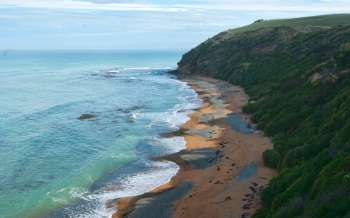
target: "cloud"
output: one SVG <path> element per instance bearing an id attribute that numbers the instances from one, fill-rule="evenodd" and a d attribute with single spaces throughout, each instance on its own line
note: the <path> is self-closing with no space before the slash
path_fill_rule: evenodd
<path id="1" fill-rule="evenodd" d="M 261 12 L 308 12 L 331 13 L 350 13 L 350 5 L 348 0 L 291 0 L 287 1 L 283 0 L 209 0 L 208 3 L 200 6 L 202 9 L 206 9 L 208 10 L 213 9 L 218 10 L 239 11 L 243 11 L 250 12 L 248 11 Z"/>
<path id="2" fill-rule="evenodd" d="M 86 10 L 109 11 L 124 11 L 147 12 L 193 12 L 221 10 L 228 11 L 244 11 L 265 12 L 270 11 L 274 12 L 278 11 L 293 12 L 308 12 L 331 13 L 350 13 L 350 4 L 343 0 L 315 0 L 313 1 L 299 0 L 284 1 L 278 0 L 216 0 L 198 1 L 188 4 L 181 4 L 181 1 L 170 1 L 173 3 L 151 3 L 152 1 L 145 3 L 127 3 L 128 1 L 119 2 L 103 1 L 104 3 L 98 1 L 68 0 L 0 0 L 0 7 L 11 7 L 56 9 L 73 10 Z"/>
<path id="3" fill-rule="evenodd" d="M 33 8 L 57 9 L 80 10 L 91 10 L 114 11 L 132 11 L 155 12 L 177 12 L 186 11 L 186 8 L 173 6 L 171 7 L 160 5 L 149 4 L 127 3 L 97 3 L 85 1 L 61 0 L 63 1 L 54 0 L 50 1 L 46 0 L 0 0 L 0 7 L 10 7 Z"/>

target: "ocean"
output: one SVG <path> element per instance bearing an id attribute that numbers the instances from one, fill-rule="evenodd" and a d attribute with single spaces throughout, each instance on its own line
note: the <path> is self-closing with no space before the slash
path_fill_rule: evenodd
<path id="1" fill-rule="evenodd" d="M 173 131 L 188 120 L 188 115 L 202 104 L 195 92 L 185 83 L 178 80 L 166 71 L 175 67 L 183 52 L 176 51 L 8 51 L 0 53 L 0 208 L 1 218 L 32 217 L 110 217 L 115 210 L 113 206 L 115 198 L 142 194 L 168 181 L 178 171 L 178 166 L 170 162 L 153 162 L 151 157 L 172 153 L 185 148 L 185 142 L 182 137 L 164 138 L 160 135 Z M 91 119 L 79 119 L 82 114 L 92 115 Z"/>

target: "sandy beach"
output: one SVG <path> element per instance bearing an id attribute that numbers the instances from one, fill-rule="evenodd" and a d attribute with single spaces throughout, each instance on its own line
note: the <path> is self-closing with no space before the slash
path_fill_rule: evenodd
<path id="1" fill-rule="evenodd" d="M 198 94 L 203 101 L 203 106 L 190 115 L 190 120 L 181 127 L 180 131 L 174 134 L 180 134 L 184 136 L 186 141 L 186 150 L 164 157 L 154 158 L 158 161 L 169 160 L 177 163 L 180 167 L 179 172 L 172 178 L 170 182 L 150 192 L 136 197 L 117 199 L 117 211 L 113 216 L 114 218 L 127 217 L 163 217 L 188 218 L 199 217 L 204 218 L 223 217 L 242 218 L 251 216 L 260 205 L 259 194 L 276 172 L 263 165 L 262 156 L 263 151 L 272 147 L 271 141 L 260 132 L 254 129 L 254 125 L 250 123 L 249 116 L 242 113 L 242 107 L 248 102 L 248 97 L 241 88 L 222 81 L 203 77 L 186 77 L 179 78 L 188 83 Z"/>

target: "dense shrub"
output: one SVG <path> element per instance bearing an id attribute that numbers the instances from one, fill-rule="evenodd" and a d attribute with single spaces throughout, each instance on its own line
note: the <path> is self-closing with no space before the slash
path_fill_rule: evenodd
<path id="1" fill-rule="evenodd" d="M 281 157 L 279 153 L 277 151 L 273 150 L 266 150 L 263 154 L 263 160 L 265 165 L 272 168 L 277 168 L 279 164 L 281 161 Z"/>
<path id="2" fill-rule="evenodd" d="M 275 149 L 265 151 L 263 155 L 264 162 L 268 167 L 278 168 L 279 174 L 261 194 L 263 206 L 256 214 L 256 218 L 298 217 L 303 218 L 350 218 L 350 54 L 350 15 L 335 15 L 292 20 L 259 22 L 247 27 L 222 33 L 207 41 L 183 56 L 179 64 L 179 71 L 183 73 L 204 74 L 226 80 L 245 88 L 251 99 L 244 111 L 252 114 L 253 120 L 273 141 Z M 326 28 L 319 27 L 326 24 Z"/>

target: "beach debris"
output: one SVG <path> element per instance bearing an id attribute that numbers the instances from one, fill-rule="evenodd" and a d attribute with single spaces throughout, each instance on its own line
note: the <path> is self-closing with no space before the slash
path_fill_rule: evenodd
<path id="1" fill-rule="evenodd" d="M 81 116 L 77 119 L 82 120 L 89 120 L 96 119 L 96 115 L 92 114 L 81 114 Z"/>

